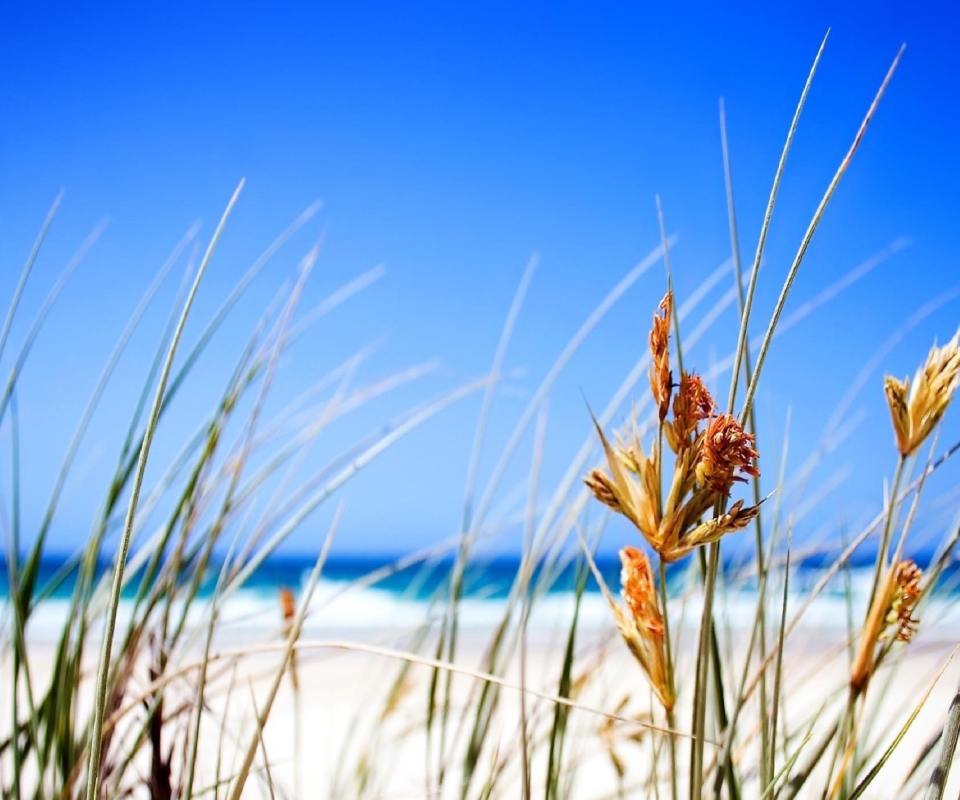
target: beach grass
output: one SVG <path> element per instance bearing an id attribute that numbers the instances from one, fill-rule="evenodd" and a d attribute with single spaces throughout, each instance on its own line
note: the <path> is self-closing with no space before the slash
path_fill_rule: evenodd
<path id="1" fill-rule="evenodd" d="M 545 798 L 613 797 L 770 798 L 944 797 L 960 728 L 960 696 L 939 688 L 956 652 L 948 646 L 922 651 L 923 616 L 960 539 L 960 529 L 949 528 L 924 571 L 908 558 L 910 533 L 930 475 L 948 466 L 960 443 L 940 443 L 938 432 L 960 378 L 958 338 L 932 350 L 913 381 L 876 381 L 890 405 L 891 480 L 876 518 L 849 530 L 798 603 L 790 583 L 799 558 L 792 540 L 803 506 L 788 506 L 784 486 L 805 486 L 817 459 L 788 476 L 785 440 L 779 465 L 763 455 L 754 402 L 774 340 L 864 274 L 858 267 L 790 316 L 783 313 L 809 245 L 878 108 L 904 51 L 897 54 L 803 233 L 761 336 L 750 336 L 764 249 L 789 153 L 827 38 L 816 54 L 785 139 L 751 264 L 744 270 L 723 107 L 720 126 L 732 257 L 687 297 L 674 297 L 666 214 L 657 198 L 661 242 L 601 298 L 536 386 L 483 480 L 490 418 L 513 334 L 537 267 L 532 258 L 519 281 L 488 373 L 397 415 L 296 484 L 290 476 L 316 438 L 342 416 L 430 372 L 432 364 L 417 365 L 369 385 L 356 385 L 356 371 L 371 349 L 359 350 L 273 420 L 264 411 L 287 351 L 310 325 L 380 277 L 379 269 L 357 277 L 306 314 L 299 308 L 320 242 L 302 258 L 293 280 L 268 302 L 204 421 L 167 464 L 156 466 L 153 442 L 176 395 L 199 375 L 200 357 L 257 275 L 318 210 L 311 205 L 250 267 L 188 348 L 182 336 L 243 186 L 236 187 L 197 264 L 186 258 L 200 235 L 193 227 L 159 270 L 109 356 L 54 479 L 53 490 L 37 530 L 23 530 L 18 382 L 31 350 L 73 269 L 100 233 L 95 231 L 55 283 L 17 346 L 10 340 L 25 288 L 62 201 L 58 196 L 22 269 L 0 335 L 0 355 L 12 365 L 0 395 L 0 426 L 9 470 L 3 492 L 8 593 L 0 629 L 5 705 L 0 711 L 0 791 L 4 798 L 378 797 Z M 336 503 L 338 490 L 395 443 L 469 395 L 481 398 L 456 535 L 364 577 L 356 586 L 372 586 L 394 571 L 448 569 L 419 626 L 382 642 L 363 637 L 309 639 L 303 624 L 324 609 L 312 601 L 346 507 L 337 506 L 306 584 L 278 598 L 277 635 L 267 641 L 231 643 L 223 615 L 228 602 L 319 508 Z M 119 360 L 170 273 L 186 260 L 184 282 L 155 347 L 89 536 L 51 580 L 40 580 L 49 536 L 78 452 Z M 654 314 L 649 343 L 623 345 L 640 352 L 634 367 L 603 407 L 584 406 L 583 444 L 555 486 L 543 480 L 550 391 L 587 337 L 641 275 L 663 265 L 665 298 Z M 481 631 L 464 629 L 463 606 L 483 541 L 505 524 L 522 530 L 523 553 L 497 622 Z M 334 651 L 378 665 L 375 682 L 348 716 L 327 711 L 318 655 Z M 844 586 L 848 632 L 840 642 L 797 643 L 802 622 L 820 594 Z M 739 310 L 735 350 L 699 377 L 684 370 L 684 351 L 715 334 L 714 322 L 730 306 Z M 621 587 L 607 585 L 595 555 L 613 514 L 636 527 L 636 547 L 622 549 Z M 566 619 L 546 642 L 530 623 L 560 575 L 574 574 Z M 62 628 L 48 649 L 30 641 L 34 615 L 64 585 L 70 592 Z M 581 628 L 582 603 L 592 581 L 598 584 L 611 612 L 605 635 Z M 509 469 L 519 462 L 529 463 L 522 499 L 505 522 L 495 508 Z M 850 559 L 874 541 L 877 553 L 865 605 L 851 588 Z M 723 558 L 726 537 L 751 535 L 752 559 Z M 318 730 L 339 743 L 330 768 L 315 767 Z M 734 626 L 723 604 L 746 595 L 752 604 L 748 624 Z M 883 353 L 932 307 L 902 321 Z M 861 389 L 881 362 L 850 373 Z M 275 726 L 276 707 L 290 708 L 287 733 Z M 839 440 L 842 412 L 824 434 Z M 709 391 L 729 379 L 723 404 Z"/>

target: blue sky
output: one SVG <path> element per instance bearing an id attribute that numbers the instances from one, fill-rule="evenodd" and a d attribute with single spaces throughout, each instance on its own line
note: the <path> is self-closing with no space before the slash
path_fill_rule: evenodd
<path id="1" fill-rule="evenodd" d="M 155 474 L 205 415 L 258 315 L 325 229 L 320 260 L 303 301 L 306 309 L 363 271 L 384 263 L 386 276 L 324 320 L 285 359 L 272 411 L 365 344 L 384 339 L 357 378 L 359 385 L 436 357 L 442 365 L 432 375 L 369 406 L 316 442 L 302 474 L 390 416 L 481 374 L 488 368 L 516 285 L 532 252 L 541 259 L 506 359 L 511 374 L 494 407 L 483 477 L 545 372 L 595 304 L 659 242 L 654 197 L 661 194 L 668 230 L 680 237 L 672 255 L 679 301 L 730 255 L 718 126 L 718 99 L 725 97 L 743 254 L 750 259 L 782 141 L 811 62 L 826 28 L 833 28 L 785 173 L 758 294 L 754 329 L 762 331 L 801 235 L 899 45 L 907 42 L 904 61 L 808 253 L 787 313 L 899 239 L 910 243 L 777 342 L 757 398 L 766 470 L 774 489 L 784 417 L 792 409 L 790 466 L 801 465 L 860 368 L 911 313 L 960 285 L 960 167 L 956 12 L 946 5 L 809 3 L 786 10 L 768 4 L 687 6 L 390 4 L 234 7 L 5 5 L 0 16 L 0 293 L 5 305 L 45 213 L 62 186 L 66 197 L 25 297 L 12 342 L 20 342 L 51 283 L 92 228 L 106 216 L 108 226 L 69 282 L 23 374 L 18 397 L 23 427 L 23 510 L 25 530 L 40 517 L 62 454 L 102 364 L 138 298 L 177 241 L 198 217 L 205 242 L 238 179 L 248 182 L 201 292 L 187 344 L 256 255 L 315 198 L 323 209 L 263 274 L 214 344 L 196 379 L 159 432 Z M 475 396 L 443 414 L 391 451 L 342 493 L 348 508 L 339 546 L 355 551 L 405 550 L 455 533 L 479 400 Z M 640 354 L 665 278 L 658 264 L 625 295 L 578 353 L 550 396 L 542 487 L 546 496 L 589 431 L 582 395 L 601 408 Z M 818 471 L 811 488 L 847 475 L 806 524 L 810 531 L 873 511 L 894 463 L 881 389 L 882 370 L 911 374 L 934 340 L 950 338 L 960 319 L 960 302 L 954 298 L 913 327 L 851 403 L 858 425 Z M 145 368 L 175 296 L 181 263 L 144 321 L 85 442 L 51 542 L 70 549 L 86 535 Z M 733 348 L 735 318 L 731 308 L 687 358 L 701 372 Z M 320 510 L 289 542 L 295 550 L 314 547 L 332 509 Z M 526 437 L 501 495 L 523 486 L 533 441 Z M 943 441 L 960 433 L 955 409 Z M 0 478 L 9 487 L 9 455 L 4 455 Z M 519 538 L 513 529 L 498 544 L 509 549 Z M 9 421 L 0 444 L 9 453 Z M 630 534 L 615 527 L 611 544 Z"/>

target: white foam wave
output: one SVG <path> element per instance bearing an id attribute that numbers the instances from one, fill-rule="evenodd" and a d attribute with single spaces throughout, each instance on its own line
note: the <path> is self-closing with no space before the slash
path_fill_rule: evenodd
<path id="1" fill-rule="evenodd" d="M 431 616 L 438 617 L 444 612 L 442 604 L 404 597 L 380 588 L 360 588 L 345 582 L 320 580 L 304 624 L 304 634 L 372 630 L 414 630 Z M 246 589 L 227 597 L 219 611 L 220 629 L 224 635 L 260 636 L 273 634 L 282 628 L 278 595 Z M 528 622 L 531 630 L 555 631 L 567 629 L 576 607 L 573 593 L 555 592 L 536 599 Z M 842 630 L 848 622 L 847 600 L 841 594 L 825 592 L 813 600 L 800 622 L 802 628 L 829 631 Z M 54 599 L 39 604 L 32 613 L 26 634 L 34 641 L 55 641 L 64 627 L 69 609 L 68 600 Z M 753 623 L 757 597 L 751 589 L 720 594 L 715 605 L 716 618 L 735 629 L 745 629 Z M 460 601 L 459 626 L 466 630 L 491 629 L 503 619 L 505 600 L 468 597 Z M 920 614 L 924 628 L 934 627 L 944 633 L 960 632 L 960 605 L 947 596 L 934 596 L 925 603 Z M 606 600 L 598 592 L 585 593 L 579 609 L 579 625 L 587 631 L 611 629 L 612 619 Z M 695 595 L 683 600 L 670 600 L 671 619 L 682 612 L 694 625 L 700 614 L 700 601 Z M 208 623 L 210 610 L 209 599 L 195 602 L 187 615 L 187 627 L 198 629 Z M 870 582 L 867 576 L 853 588 L 854 621 L 861 619 Z M 118 631 L 128 623 L 132 609 L 130 601 L 123 600 L 118 613 Z M 808 597 L 801 591 L 788 597 L 788 618 Z M 780 594 L 774 591 L 769 598 L 772 619 L 779 617 Z M 9 620 L 5 601 L 0 601 L 0 618 Z M 99 624 L 89 632 L 95 637 L 100 633 Z M 177 618 L 183 607 L 174 607 Z"/>

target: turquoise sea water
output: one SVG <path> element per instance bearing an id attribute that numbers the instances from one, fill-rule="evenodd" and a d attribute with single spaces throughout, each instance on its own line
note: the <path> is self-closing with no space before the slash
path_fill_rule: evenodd
<path id="1" fill-rule="evenodd" d="M 394 570 L 395 559 L 360 557 L 330 558 L 314 595 L 308 627 L 327 630 L 390 629 L 413 628 L 443 611 L 452 564 L 450 559 Z M 222 610 L 223 625 L 267 632 L 278 628 L 280 588 L 301 591 L 313 567 L 315 556 L 276 556 L 257 569 L 245 586 L 230 596 Z M 471 562 L 465 577 L 460 620 L 465 628 L 493 626 L 499 621 L 521 565 L 518 558 L 501 557 Z M 805 625 L 833 628 L 847 624 L 845 589 L 850 586 L 856 608 L 864 604 L 872 578 L 872 559 L 869 554 L 857 555 L 847 575 L 840 575 L 822 592 L 805 617 Z M 45 598 L 31 614 L 30 635 L 41 639 L 54 637 L 61 626 L 73 587 L 71 564 L 67 558 L 50 558 L 43 562 L 38 579 Z M 541 583 L 530 624 L 536 626 L 562 626 L 569 623 L 574 609 L 580 561 L 573 559 L 551 570 L 551 581 Z M 925 615 L 942 630 L 960 632 L 959 592 L 960 568 L 952 562 L 944 569 Z M 756 601 L 756 583 L 748 576 L 732 579 L 720 605 L 721 611 L 734 625 L 751 621 Z M 817 583 L 834 557 L 826 554 L 797 563 L 791 572 L 790 605 L 799 604 Z M 581 625 L 594 628 L 611 625 L 609 610 L 593 576 L 586 576 L 580 614 Z M 679 598 L 698 582 L 693 560 L 671 567 L 668 578 L 670 598 Z M 193 611 L 200 623 L 216 581 L 219 564 L 213 565 Z M 619 560 L 609 556 L 597 559 L 606 583 L 616 592 L 619 585 Z M 4 613 L 9 595 L 9 564 L 0 561 L 0 614 Z M 140 576 L 133 574 L 125 592 L 125 603 L 136 593 Z M 769 601 L 778 605 L 782 586 L 770 587 Z M 919 565 L 927 566 L 933 554 L 915 554 Z M 727 574 L 737 576 L 737 565 L 726 564 Z M 536 586 L 543 573 L 535 572 L 533 582 Z M 108 570 L 106 562 L 99 569 Z"/>

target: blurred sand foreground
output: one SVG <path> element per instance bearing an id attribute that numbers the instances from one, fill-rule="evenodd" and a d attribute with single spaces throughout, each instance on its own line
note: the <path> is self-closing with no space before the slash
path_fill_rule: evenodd
<path id="1" fill-rule="evenodd" d="M 480 683 L 466 674 L 453 677 L 453 705 L 446 735 L 448 752 L 456 752 L 447 769 L 442 794 L 428 793 L 428 785 L 436 786 L 437 755 L 428 760 L 425 727 L 427 690 L 431 674 L 429 666 L 412 664 L 393 708 L 383 716 L 385 703 L 403 662 L 383 654 L 322 647 L 306 647 L 298 653 L 296 695 L 288 673 L 283 678 L 243 797 L 269 797 L 267 771 L 277 797 L 328 798 L 372 797 L 387 798 L 459 797 L 463 753 L 475 716 L 459 713 Z M 650 693 L 643 675 L 619 641 L 596 634 L 579 650 L 575 670 L 580 708 L 573 710 L 563 757 L 572 798 L 643 797 L 649 793 L 644 781 L 655 742 L 639 725 L 609 719 L 586 708 L 644 719 L 650 707 Z M 200 770 L 194 791 L 211 798 L 218 762 L 222 781 L 234 773 L 257 730 L 254 708 L 263 709 L 280 657 L 274 652 L 257 652 L 238 659 L 223 659 L 212 665 L 201 738 Z M 800 630 L 787 642 L 781 723 L 798 744 L 807 733 L 810 717 L 826 702 L 830 704 L 810 743 L 843 706 L 847 659 L 841 642 Z M 873 724 L 866 718 L 867 742 L 880 745 L 866 763 L 871 766 L 896 734 L 952 652 L 953 644 L 945 640 L 924 643 L 922 635 L 909 649 L 899 669 L 882 672 L 870 687 L 870 698 L 879 711 Z M 951 661 L 901 745 L 865 797 L 920 797 L 933 764 L 927 765 L 905 791 L 900 787 L 918 754 L 941 727 L 960 674 L 960 659 Z M 471 797 L 480 796 L 492 770 L 500 770 L 493 797 L 520 797 L 520 694 L 505 687 L 471 786 Z M 548 695 L 556 695 L 563 643 L 541 633 L 530 634 L 526 664 L 527 686 Z M 531 767 L 532 796 L 542 798 L 548 746 L 543 736 L 552 724 L 553 702 L 528 695 L 526 713 L 533 757 Z M 758 795 L 749 765 L 755 762 L 755 708 L 747 708 L 741 717 L 739 758 L 746 776 L 745 797 Z M 467 670 L 479 668 L 488 636 L 468 631 L 456 662 Z M 33 685 L 45 685 L 53 655 L 53 645 L 34 644 L 31 651 Z M 342 637 L 328 641 L 358 642 L 372 648 L 400 649 L 387 636 Z M 679 728 L 689 726 L 690 693 L 680 679 Z M 191 683 L 175 681 L 164 712 L 176 711 L 175 698 L 189 696 Z M 9 658 L 3 658 L 0 709 L 9 709 Z M 800 796 L 821 796 L 825 779 L 816 776 Z M 958 796 L 960 767 L 952 773 L 946 796 Z M 164 737 L 182 733 L 186 716 L 166 726 Z M 731 653 L 741 652 L 746 639 L 735 635 L 725 643 Z M 678 738 L 679 763 L 683 769 L 688 763 L 687 741 Z M 507 671 L 506 681 L 519 683 L 519 664 L 516 658 Z M 222 642 L 214 650 L 220 654 L 237 650 L 237 642 Z M 299 725 L 299 759 L 295 759 L 295 725 Z M 436 754 L 440 728 L 435 728 L 432 745 Z M 615 761 L 624 769 L 622 784 L 618 779 Z M 225 736 L 220 744 L 220 720 L 224 720 Z M 718 749 L 707 746 L 708 763 Z M 136 684 L 147 685 L 146 671 Z M 135 796 L 150 796 L 144 786 Z M 663 773 L 661 790 L 669 786 Z M 665 753 L 660 768 L 667 770 Z"/>

